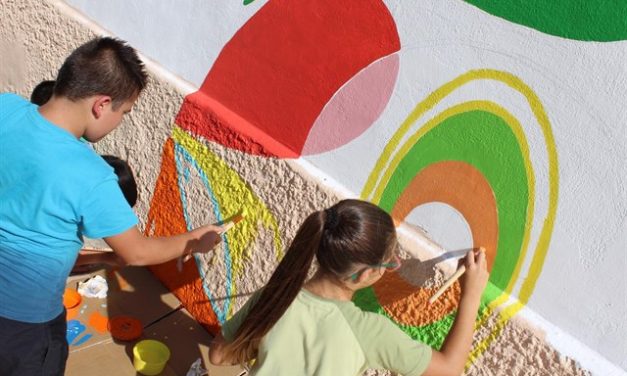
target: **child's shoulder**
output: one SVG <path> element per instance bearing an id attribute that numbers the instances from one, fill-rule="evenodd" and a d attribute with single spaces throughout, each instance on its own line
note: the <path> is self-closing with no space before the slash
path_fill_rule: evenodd
<path id="1" fill-rule="evenodd" d="M 338 306 L 345 318 L 353 328 L 359 331 L 370 331 L 376 328 L 386 328 L 393 324 L 389 318 L 379 313 L 372 312 L 363 310 L 355 305 L 352 301 L 348 304 L 343 304 Z"/>
<path id="2" fill-rule="evenodd" d="M 64 179 L 68 186 L 77 187 L 81 187 L 86 190 L 90 190 L 106 181 L 110 180 L 115 181 L 116 177 L 112 167 L 107 164 L 98 154 L 87 145 L 82 142 L 58 142 L 45 151 L 50 158 L 48 164 L 55 180 Z"/>
<path id="3" fill-rule="evenodd" d="M 24 98 L 16 94 L 12 93 L 0 93 L 0 102 L 2 105 L 2 107 L 0 107 L 0 111 L 5 109 L 5 107 L 8 108 L 15 105 L 25 105 L 30 104 L 30 102 Z"/>
<path id="4" fill-rule="evenodd" d="M 31 104 L 30 102 L 24 98 L 16 94 L 12 93 L 0 93 L 0 118 L 3 118 L 17 109 L 25 107 Z"/>
<path id="5" fill-rule="evenodd" d="M 5 100 L 15 100 L 26 101 L 26 99 L 14 93 L 6 92 L 2 93 L 0 93 L 0 99 Z"/>

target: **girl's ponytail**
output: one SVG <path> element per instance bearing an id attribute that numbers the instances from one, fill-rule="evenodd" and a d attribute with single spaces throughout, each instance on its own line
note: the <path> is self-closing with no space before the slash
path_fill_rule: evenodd
<path id="1" fill-rule="evenodd" d="M 226 345 L 224 349 L 230 359 L 237 363 L 244 363 L 256 357 L 260 341 L 264 336 L 282 316 L 301 290 L 310 269 L 314 257 L 320 246 L 326 216 L 324 211 L 317 211 L 308 216 L 301 226 L 286 253 L 263 290 L 257 302 L 251 309 L 239 328 L 232 342 Z"/>

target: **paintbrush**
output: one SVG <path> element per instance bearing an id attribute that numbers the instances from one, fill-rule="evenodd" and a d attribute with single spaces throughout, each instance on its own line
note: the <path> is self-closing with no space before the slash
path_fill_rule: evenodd
<path id="1" fill-rule="evenodd" d="M 155 319 L 142 327 L 145 329 L 168 317 L 184 308 L 183 304 L 181 302 L 176 308 L 171 311 L 170 311 Z"/>
<path id="2" fill-rule="evenodd" d="M 455 281 L 465 273 L 466 269 L 465 265 L 461 265 L 457 270 L 436 292 L 429 300 L 429 304 L 433 304 Z M 483 247 L 479 247 L 479 252 L 485 252 L 485 249 Z"/>
<path id="3" fill-rule="evenodd" d="M 230 218 L 229 218 L 218 224 L 223 228 L 217 233 L 221 235 L 225 233 L 232 228 L 237 224 L 243 220 L 246 214 L 245 209 L 242 209 L 236 214 Z M 188 261 L 192 257 L 192 253 L 179 257 L 177 261 L 177 271 L 181 272 L 183 268 L 183 264 Z"/>

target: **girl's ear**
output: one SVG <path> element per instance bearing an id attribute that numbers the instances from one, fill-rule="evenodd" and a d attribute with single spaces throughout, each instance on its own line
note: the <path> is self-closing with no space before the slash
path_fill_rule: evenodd
<path id="1" fill-rule="evenodd" d="M 102 95 L 104 96 L 96 96 L 94 100 L 93 101 L 91 111 L 92 109 L 92 114 L 96 119 L 100 119 L 102 116 L 107 106 L 110 106 L 112 101 L 110 96 L 106 96 Z"/>
<path id="2" fill-rule="evenodd" d="M 356 278 L 351 281 L 360 288 L 369 286 L 375 281 L 383 275 L 380 273 L 379 268 L 373 268 L 369 267 L 364 269 L 363 269 L 358 273 Z"/>

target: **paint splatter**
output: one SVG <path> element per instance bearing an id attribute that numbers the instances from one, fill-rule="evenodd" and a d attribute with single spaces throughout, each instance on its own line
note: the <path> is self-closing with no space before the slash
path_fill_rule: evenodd
<path id="1" fill-rule="evenodd" d="M 80 321 L 76 320 L 71 320 L 67 322 L 66 337 L 68 344 L 73 345 L 73 343 L 78 336 L 82 334 L 86 330 L 86 326 L 81 323 Z"/>
<path id="2" fill-rule="evenodd" d="M 96 311 L 92 313 L 88 319 L 88 324 L 93 328 L 99 333 L 106 333 L 108 330 L 108 318 L 97 311 Z"/>

